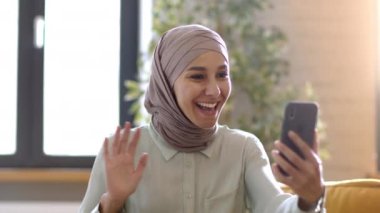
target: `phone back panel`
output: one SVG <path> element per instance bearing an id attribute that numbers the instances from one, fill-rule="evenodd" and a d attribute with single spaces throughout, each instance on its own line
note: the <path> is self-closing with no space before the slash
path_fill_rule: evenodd
<path id="1" fill-rule="evenodd" d="M 302 157 L 303 156 L 297 147 L 293 143 L 288 136 L 288 132 L 291 130 L 295 132 L 311 147 L 314 139 L 314 131 L 316 127 L 318 109 L 318 105 L 313 102 L 289 102 L 286 107 L 285 110 L 283 122 L 282 129 L 281 141 L 284 143 Z"/>

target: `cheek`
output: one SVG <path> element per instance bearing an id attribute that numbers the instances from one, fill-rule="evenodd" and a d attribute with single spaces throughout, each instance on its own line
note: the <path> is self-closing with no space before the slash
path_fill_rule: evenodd
<path id="1" fill-rule="evenodd" d="M 199 95 L 198 94 L 194 89 L 188 88 L 186 90 L 186 88 L 179 92 L 179 98 L 181 102 L 182 107 L 190 107 L 195 98 Z"/>
<path id="2" fill-rule="evenodd" d="M 231 82 L 229 81 L 227 82 L 221 86 L 221 91 L 223 95 L 226 99 L 230 96 L 231 92 Z"/>
<path id="3" fill-rule="evenodd" d="M 181 86 L 179 86 L 175 87 L 175 94 L 177 102 L 177 103 L 183 112 L 184 108 L 184 107 L 188 106 L 192 99 L 192 91 L 187 85 L 181 84 Z"/>

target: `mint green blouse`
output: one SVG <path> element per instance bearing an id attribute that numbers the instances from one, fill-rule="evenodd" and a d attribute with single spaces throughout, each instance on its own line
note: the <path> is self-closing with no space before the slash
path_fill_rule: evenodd
<path id="1" fill-rule="evenodd" d="M 145 152 L 149 154 L 148 162 L 141 181 L 134 194 L 125 201 L 124 212 L 133 213 L 150 213 L 154 212 L 171 213 L 239 213 L 249 212 L 260 213 L 273 213 L 277 212 L 290 213 L 299 213 L 304 211 L 299 210 L 297 204 L 298 197 L 282 192 L 272 173 L 268 158 L 259 139 L 252 134 L 240 130 L 230 129 L 225 126 L 218 126 L 217 135 L 215 139 L 208 148 L 200 152 L 188 153 L 176 151 L 161 138 L 151 125 L 141 126 L 141 135 L 136 154 L 136 164 L 141 153 Z M 105 173 L 103 157 L 101 151 L 94 163 L 86 193 L 80 208 L 79 212 L 98 212 L 98 204 L 101 196 L 106 190 Z"/>

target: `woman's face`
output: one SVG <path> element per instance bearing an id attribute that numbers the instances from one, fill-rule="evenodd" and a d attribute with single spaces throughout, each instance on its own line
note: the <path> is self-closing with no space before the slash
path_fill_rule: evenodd
<path id="1" fill-rule="evenodd" d="M 231 88 L 231 83 L 229 73 L 229 68 L 228 63 L 221 54 L 213 51 L 211 51 L 201 55 L 192 62 L 177 79 L 174 84 L 174 90 L 178 105 L 182 111 L 191 122 L 201 128 L 211 128 L 216 124 L 220 115 L 222 109 L 230 94 Z"/>

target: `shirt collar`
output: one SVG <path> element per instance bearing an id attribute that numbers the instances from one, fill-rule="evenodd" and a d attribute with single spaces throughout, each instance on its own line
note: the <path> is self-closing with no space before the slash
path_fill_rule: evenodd
<path id="1" fill-rule="evenodd" d="M 174 157 L 179 151 L 175 149 L 166 142 L 164 140 L 158 133 L 155 129 L 152 123 L 152 121 L 149 126 L 149 132 L 154 142 L 157 146 L 163 156 L 167 161 Z M 215 140 L 205 149 L 200 151 L 200 153 L 204 154 L 206 157 L 211 158 L 212 156 L 215 145 L 216 140 Z M 216 135 L 217 134 L 216 139 L 218 139 L 218 134 L 217 133 L 219 129 L 219 126 L 217 129 Z"/>

